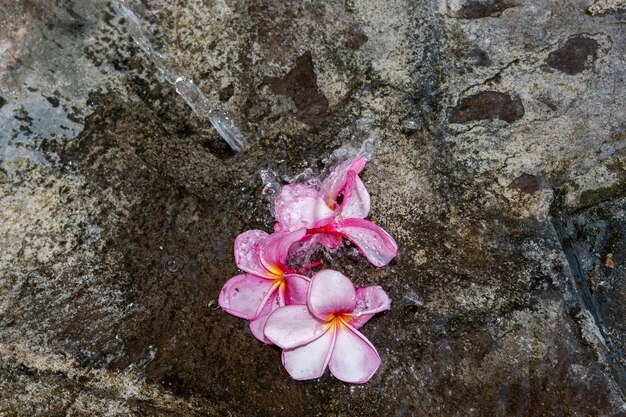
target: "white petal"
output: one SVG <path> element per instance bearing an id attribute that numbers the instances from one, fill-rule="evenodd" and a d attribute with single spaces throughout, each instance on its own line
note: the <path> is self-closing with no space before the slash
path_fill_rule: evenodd
<path id="1" fill-rule="evenodd" d="M 318 338 L 328 329 L 328 325 L 311 315 L 306 305 L 290 305 L 278 309 L 271 314 L 265 325 L 264 332 L 266 337 L 280 347 L 286 349 L 294 348 L 300 346 Z"/>
<path id="2" fill-rule="evenodd" d="M 282 357 L 282 361 L 285 368 L 292 378 L 299 380 L 306 380 L 320 378 L 323 374 L 327 366 L 333 348 L 336 332 L 329 330 L 317 339 L 309 343 L 290 350 L 283 350 Z"/>
<path id="3" fill-rule="evenodd" d="M 354 286 L 349 278 L 338 272 L 333 270 L 323 270 L 318 272 L 312 277 L 310 287 L 308 298 L 308 306 L 311 313 L 321 320 L 328 320 L 333 313 L 350 313 L 354 310 L 356 303 L 356 292 Z"/>
<path id="4" fill-rule="evenodd" d="M 329 368 L 331 372 L 336 378 L 345 382 L 357 384 L 365 383 L 371 378 L 378 368 L 381 362 L 380 357 L 374 347 L 358 330 L 346 325 L 345 327 L 339 326 L 336 332 L 337 333 L 336 340 L 329 364 Z"/>

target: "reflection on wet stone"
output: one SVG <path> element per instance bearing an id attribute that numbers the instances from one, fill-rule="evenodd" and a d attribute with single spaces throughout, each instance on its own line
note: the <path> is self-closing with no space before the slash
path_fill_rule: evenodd
<path id="1" fill-rule="evenodd" d="M 181 261 L 179 258 L 175 257 L 168 257 L 165 262 L 165 270 L 169 273 L 174 273 L 178 272 L 181 268 Z"/>
<path id="2" fill-rule="evenodd" d="M 612 369 L 617 373 L 616 378 L 626 384 L 626 327 L 623 322 L 626 314 L 626 267 L 626 198 L 616 198 L 563 218 L 560 227 L 560 234 L 569 257 L 575 278 L 575 284 L 584 304 L 588 307 L 592 317 L 597 325 L 608 350 Z M 626 391 L 626 386 L 621 387 Z"/>

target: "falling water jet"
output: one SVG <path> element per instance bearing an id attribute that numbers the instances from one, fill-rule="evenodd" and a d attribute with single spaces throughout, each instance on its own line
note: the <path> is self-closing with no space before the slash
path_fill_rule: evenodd
<path id="1" fill-rule="evenodd" d="M 170 66 L 166 62 L 164 56 L 152 48 L 137 16 L 131 9 L 127 0 L 113 0 L 113 4 L 119 14 L 127 19 L 127 27 L 135 42 L 149 59 L 158 69 L 167 82 L 173 85 L 178 93 L 195 113 L 202 117 L 208 118 L 212 125 L 233 150 L 240 151 L 248 147 L 250 142 L 241 127 L 241 123 L 235 115 L 218 103 L 210 101 L 193 81 L 189 78 L 179 74 Z"/>

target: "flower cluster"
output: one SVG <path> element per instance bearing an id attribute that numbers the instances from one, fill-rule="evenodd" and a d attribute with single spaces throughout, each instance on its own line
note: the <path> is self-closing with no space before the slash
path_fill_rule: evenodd
<path id="1" fill-rule="evenodd" d="M 336 378 L 349 383 L 363 383 L 368 381 L 380 365 L 380 358 L 374 346 L 358 330 L 376 313 L 389 309 L 391 300 L 380 286 L 369 286 L 356 289 L 349 278 L 336 271 L 328 269 L 317 272 L 310 277 L 304 274 L 323 263 L 319 261 L 293 269 L 288 266 L 287 259 L 294 249 L 304 244 L 338 249 L 345 239 L 350 240 L 373 265 L 380 267 L 387 265 L 397 253 L 397 244 L 390 235 L 377 225 L 366 220 L 370 207 L 370 197 L 359 176 L 366 163 L 364 156 L 339 164 L 318 187 L 301 184 L 285 184 L 275 200 L 275 216 L 277 221 L 272 235 L 260 230 L 248 230 L 236 237 L 234 251 L 237 267 L 246 273 L 228 279 L 220 294 L 219 304 L 228 313 L 250 321 L 250 330 L 256 338 L 268 344 L 274 344 L 282 348 L 282 363 L 293 379 L 302 380 L 320 378 L 327 367 Z"/>

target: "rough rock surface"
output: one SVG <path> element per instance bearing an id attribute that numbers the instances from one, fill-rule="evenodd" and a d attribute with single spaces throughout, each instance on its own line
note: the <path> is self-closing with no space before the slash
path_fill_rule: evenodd
<path id="1" fill-rule="evenodd" d="M 110 3 L 93 0 L 0 0 L 0 416 L 125 415 L 293 416 L 307 413 L 317 416 L 626 416 L 626 197 L 626 28 L 623 2 L 616 0 L 536 0 L 520 2 L 493 0 L 289 1 L 142 1 L 141 18 L 159 51 L 207 92 L 238 112 L 258 139 L 250 149 L 235 155 L 205 121 L 195 116 L 134 45 Z M 278 350 L 263 345 L 250 336 L 245 322 L 219 311 L 215 300 L 224 281 L 236 273 L 231 246 L 235 235 L 252 227 L 270 229 L 271 217 L 261 190 L 260 169 L 273 169 L 285 180 L 309 167 L 316 173 L 334 149 L 374 143 L 376 154 L 362 175 L 373 201 L 371 216 L 397 239 L 401 250 L 391 267 L 376 269 L 348 251 L 331 262 L 360 284 L 381 284 L 393 298 L 392 310 L 372 320 L 362 331 L 377 346 L 384 363 L 369 384 L 351 387 L 326 375 L 318 381 L 295 382 L 281 368 Z"/>

